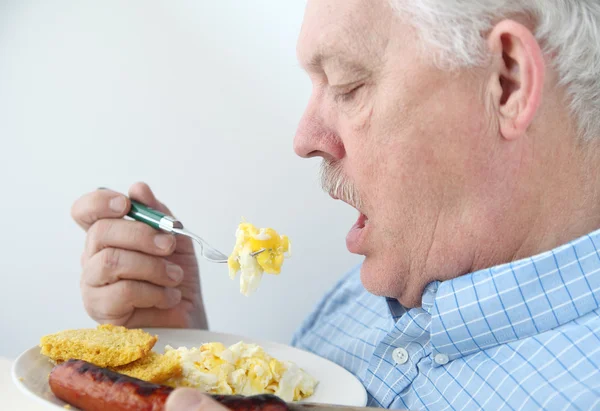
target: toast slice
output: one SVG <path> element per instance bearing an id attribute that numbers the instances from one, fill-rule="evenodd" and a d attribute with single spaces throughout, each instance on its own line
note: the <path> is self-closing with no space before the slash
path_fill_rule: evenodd
<path id="1" fill-rule="evenodd" d="M 159 354 L 152 351 L 144 357 L 129 364 L 118 367 L 112 368 L 113 371 L 146 381 L 159 384 L 173 377 L 179 376 L 182 372 L 182 368 L 180 363 L 179 356 L 175 351 L 164 354 Z"/>
<path id="2" fill-rule="evenodd" d="M 140 329 L 128 329 L 124 327 L 107 324 L 103 324 L 94 329 L 67 330 L 42 337 L 40 343 L 41 353 L 57 363 L 71 359 L 81 359 L 101 367 L 116 367 L 131 363 L 145 356 L 151 351 L 157 340 L 157 336 L 153 336 Z"/>

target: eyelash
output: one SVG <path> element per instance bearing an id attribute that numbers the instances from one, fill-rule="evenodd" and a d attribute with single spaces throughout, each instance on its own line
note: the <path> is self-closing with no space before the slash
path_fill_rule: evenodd
<path id="1" fill-rule="evenodd" d="M 364 85 L 365 84 L 360 84 L 355 86 L 351 89 L 352 90 L 343 93 L 337 94 L 336 94 L 334 98 L 336 102 L 348 102 L 352 100 L 355 96 L 358 90 L 359 91 Z"/>

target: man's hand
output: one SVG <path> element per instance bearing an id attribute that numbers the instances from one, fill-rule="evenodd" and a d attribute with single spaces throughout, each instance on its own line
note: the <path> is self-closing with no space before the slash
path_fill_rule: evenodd
<path id="1" fill-rule="evenodd" d="M 171 393 L 167 401 L 165 409 L 167 411 L 228 411 L 230 410 L 207 396 L 202 394 L 199 390 L 191 388 L 178 388 Z"/>
<path id="2" fill-rule="evenodd" d="M 81 289 L 85 307 L 89 315 L 97 322 L 136 327 L 208 328 L 201 296 L 198 264 L 191 240 L 158 231 L 143 223 L 123 219 L 130 209 L 130 201 L 125 195 L 106 189 L 99 189 L 82 197 L 74 203 L 71 214 L 74 219 L 87 233 L 84 252 L 81 259 L 82 268 Z M 166 214 L 173 215 L 164 205 L 159 202 L 146 184 L 138 183 L 129 188 L 129 197 Z"/>

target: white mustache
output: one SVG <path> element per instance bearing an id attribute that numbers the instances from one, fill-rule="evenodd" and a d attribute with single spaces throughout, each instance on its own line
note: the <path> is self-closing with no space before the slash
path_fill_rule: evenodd
<path id="1" fill-rule="evenodd" d="M 332 196 L 341 200 L 351 205 L 361 211 L 362 205 L 362 201 L 357 189 L 344 173 L 340 162 L 335 161 L 323 160 L 320 170 L 321 184 L 323 190 Z"/>

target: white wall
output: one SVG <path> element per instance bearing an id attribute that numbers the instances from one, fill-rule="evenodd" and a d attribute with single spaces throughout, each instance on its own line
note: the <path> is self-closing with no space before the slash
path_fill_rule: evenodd
<path id="1" fill-rule="evenodd" d="M 2 234 L 0 240 L 0 355 L 13 357 L 38 342 L 40 336 L 63 329 L 94 325 L 83 309 L 79 291 L 79 259 L 85 235 L 69 217 L 70 206 L 77 197 L 101 185 L 124 191 L 137 180 L 147 181 L 185 224 L 227 253 L 233 245 L 235 230 L 241 216 L 260 226 L 270 226 L 290 236 L 294 246 L 294 257 L 286 262 L 281 277 L 266 277 L 258 293 L 248 298 L 239 294 L 238 282 L 229 280 L 226 267 L 201 262 L 205 298 L 211 329 L 286 342 L 304 317 L 335 279 L 361 260 L 346 251 L 344 237 L 356 217 L 354 211 L 342 203 L 333 201 L 318 188 L 318 160 L 302 160 L 292 152 L 292 138 L 310 92 L 310 83 L 295 60 L 295 44 L 304 12 L 304 0 L 57 1 L 1 0 L 0 7 L 0 209 Z"/>

